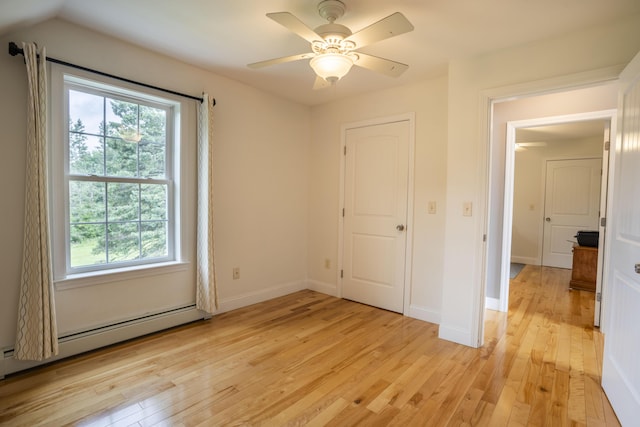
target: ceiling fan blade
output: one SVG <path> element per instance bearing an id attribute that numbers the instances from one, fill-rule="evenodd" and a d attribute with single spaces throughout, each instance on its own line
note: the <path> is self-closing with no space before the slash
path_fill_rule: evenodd
<path id="1" fill-rule="evenodd" d="M 322 78 L 316 75 L 316 79 L 313 86 L 313 90 L 319 90 L 327 88 L 331 86 L 331 83 Z"/>
<path id="2" fill-rule="evenodd" d="M 517 143 L 518 146 L 523 147 L 529 147 L 536 148 L 543 147 L 547 147 L 547 142 L 541 142 L 543 141 L 539 142 L 521 142 Z"/>
<path id="3" fill-rule="evenodd" d="M 370 25 L 348 37 L 346 40 L 354 42 L 357 48 L 359 48 L 376 42 L 414 30 L 413 26 L 402 13 L 397 12 Z"/>
<path id="4" fill-rule="evenodd" d="M 276 12 L 274 13 L 267 13 L 266 16 L 285 27 L 299 36 L 311 43 L 315 41 L 322 41 L 322 37 L 321 37 L 305 24 L 292 14 L 288 12 Z"/>
<path id="5" fill-rule="evenodd" d="M 359 59 L 353 63 L 355 65 L 381 73 L 391 77 L 398 77 L 409 68 L 409 66 L 398 62 L 365 54 L 359 52 L 355 52 Z"/>
<path id="6" fill-rule="evenodd" d="M 252 69 L 261 68 L 267 66 L 290 62 L 299 60 L 312 58 L 316 54 L 312 53 L 305 53 L 301 54 L 267 60 L 249 64 L 247 66 Z"/>

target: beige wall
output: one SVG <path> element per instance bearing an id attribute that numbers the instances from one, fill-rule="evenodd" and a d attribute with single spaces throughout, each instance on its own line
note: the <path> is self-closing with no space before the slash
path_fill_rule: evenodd
<path id="1" fill-rule="evenodd" d="M 306 287 L 309 138 L 310 112 L 307 108 L 181 62 L 59 20 L 53 20 L 1 37 L 0 44 L 6 47 L 8 42 L 34 41 L 46 48 L 50 56 L 118 75 L 198 96 L 204 91 L 216 98 L 214 140 L 214 201 L 216 208 L 216 250 L 220 300 L 223 307 L 231 308 Z M 0 243 L 0 348 L 13 346 L 21 260 L 25 149 L 26 81 L 23 60 L 4 53 L 0 57 L 0 126 L 2 130 L 0 165 L 0 194 L 1 200 Z M 178 272 L 56 292 L 58 319 L 62 334 L 194 302 L 194 230 L 195 212 L 192 204 L 185 212 L 188 222 L 186 269 Z M 195 183 L 195 155 L 191 144 L 189 172 L 191 188 Z M 232 280 L 232 268 L 241 268 L 241 280 Z"/>
<path id="2" fill-rule="evenodd" d="M 339 199 L 340 183 L 341 136 L 340 131 L 343 124 L 415 111 L 416 124 L 415 147 L 415 174 L 413 199 L 414 205 L 414 223 L 409 225 L 408 230 L 413 233 L 413 259 L 408 260 L 412 266 L 412 273 L 406 282 L 405 292 L 410 292 L 410 307 L 405 307 L 406 314 L 439 323 L 441 294 L 445 212 L 446 140 L 447 78 L 441 77 L 420 83 L 342 100 L 312 108 L 311 130 L 309 198 L 309 262 L 308 273 L 311 288 L 335 294 L 337 290 L 337 271 L 339 212 L 342 206 Z M 437 201 L 437 214 L 427 214 L 427 201 Z M 330 269 L 324 268 L 324 258 L 332 260 Z"/>

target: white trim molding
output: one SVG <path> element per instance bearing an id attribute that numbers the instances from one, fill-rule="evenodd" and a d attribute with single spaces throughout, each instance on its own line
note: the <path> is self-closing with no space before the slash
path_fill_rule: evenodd
<path id="1" fill-rule="evenodd" d="M 500 303 L 500 299 L 496 298 L 488 297 L 486 297 L 485 308 L 486 309 L 497 311 L 504 311 L 501 308 Z"/>
<path id="2" fill-rule="evenodd" d="M 311 290 L 331 296 L 338 297 L 338 292 L 337 285 L 309 279 L 307 282 L 307 289 Z"/>
<path id="3" fill-rule="evenodd" d="M 510 262 L 513 263 L 517 263 L 531 265 L 541 265 L 541 258 L 537 257 L 532 257 L 516 256 L 512 255 L 510 258 Z"/>
<path id="4" fill-rule="evenodd" d="M 214 314 L 213 316 L 226 312 L 279 297 L 303 290 L 307 289 L 306 283 L 303 281 L 296 281 L 294 282 L 284 283 L 272 286 L 258 291 L 245 293 L 234 297 L 220 297 L 218 310 Z"/>
<path id="5" fill-rule="evenodd" d="M 447 326 L 441 324 L 439 327 L 439 338 L 472 347 L 476 346 L 471 345 L 472 341 L 472 334 L 470 329 L 466 329 L 455 327 Z"/>
<path id="6" fill-rule="evenodd" d="M 203 319 L 204 314 L 192 306 L 180 308 L 140 318 L 131 320 L 117 324 L 75 334 L 59 338 L 59 354 L 52 358 L 40 361 L 23 361 L 14 359 L 12 348 L 4 349 L 0 359 L 0 380 L 6 375 L 52 362 L 68 357 L 106 346 L 184 324 Z"/>
<path id="7" fill-rule="evenodd" d="M 409 308 L 407 315 L 409 317 L 435 324 L 440 324 L 441 317 L 439 311 L 411 304 Z"/>

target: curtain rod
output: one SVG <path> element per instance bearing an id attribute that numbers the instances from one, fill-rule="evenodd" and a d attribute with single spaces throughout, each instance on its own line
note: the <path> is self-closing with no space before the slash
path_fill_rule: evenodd
<path id="1" fill-rule="evenodd" d="M 130 79 L 114 75 L 93 69 L 53 58 L 49 57 L 46 57 L 46 61 L 86 71 L 107 77 L 130 83 L 152 89 L 203 102 L 203 98 L 190 95 L 167 89 L 132 80 Z M 11 56 L 24 55 L 23 49 L 18 47 L 15 42 L 9 42 L 9 53 Z M 216 102 L 215 98 L 212 98 L 212 105 L 215 106 Z"/>

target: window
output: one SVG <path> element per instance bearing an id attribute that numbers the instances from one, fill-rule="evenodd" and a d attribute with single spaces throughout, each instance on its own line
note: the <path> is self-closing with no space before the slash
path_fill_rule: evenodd
<path id="1" fill-rule="evenodd" d="M 179 106 L 177 102 L 71 76 L 64 75 L 64 129 L 62 138 L 65 155 L 53 164 L 54 181 L 63 187 L 63 191 L 54 188 L 59 194 L 64 193 L 64 203 L 57 209 L 64 222 L 65 275 L 164 262 L 175 260 L 175 236 L 176 188 L 174 156 L 178 155 L 174 138 Z"/>

